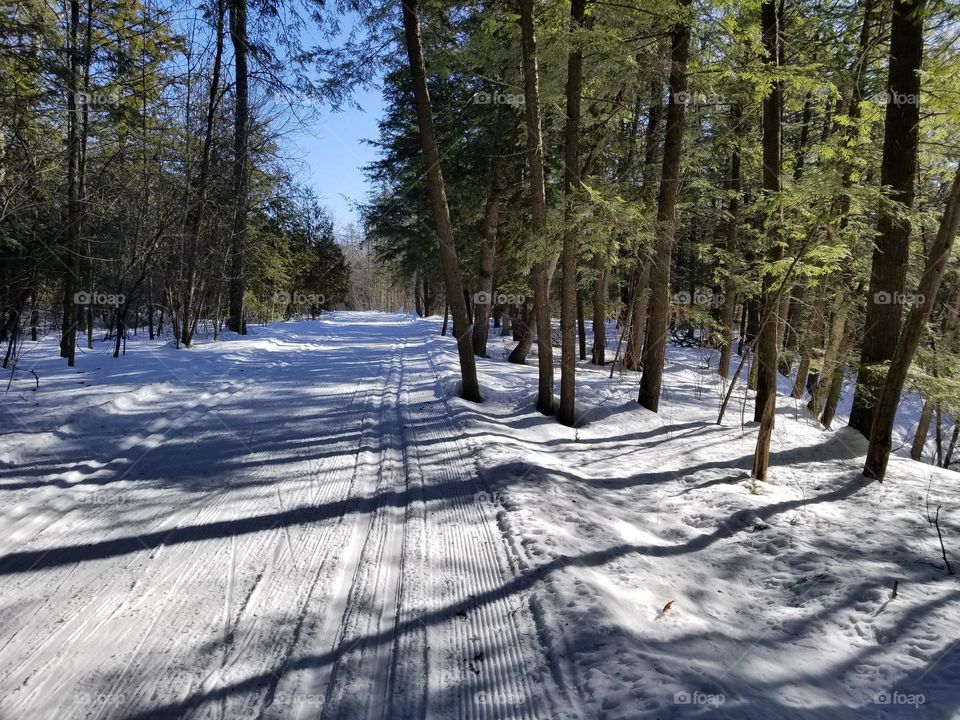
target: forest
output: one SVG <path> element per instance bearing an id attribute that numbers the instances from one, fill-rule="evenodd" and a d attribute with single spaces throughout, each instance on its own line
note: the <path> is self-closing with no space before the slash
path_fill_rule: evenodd
<path id="1" fill-rule="evenodd" d="M 960 433 L 957 414 L 958 279 L 952 249 L 960 218 L 957 176 L 957 11 L 946 3 L 730 3 L 627 6 L 598 2 L 493 8 L 423 8 L 427 20 L 405 15 L 407 58 L 401 58 L 384 82 L 390 110 L 381 125 L 382 158 L 369 171 L 382 190 L 364 210 L 372 241 L 397 275 L 415 285 L 418 312 L 429 314 L 448 304 L 454 328 L 472 326 L 471 334 L 458 334 L 464 398 L 479 399 L 472 355 L 485 356 L 489 316 L 518 342 L 510 362 L 524 362 L 536 337 L 552 337 L 537 346 L 539 411 L 575 425 L 576 359 L 641 371 L 638 404 L 656 413 L 668 342 L 710 343 L 721 378 L 747 360 L 759 431 L 753 473 L 765 480 L 779 373 L 792 379 L 794 399 L 810 395 L 808 410 L 830 429 L 843 389 L 855 393 L 849 424 L 872 442 L 864 473 L 882 480 L 896 411 L 905 387 L 924 398 L 911 453 L 918 460 L 934 424 L 936 463 L 950 467 Z M 614 353 L 607 348 L 606 322 L 617 320 Z M 559 350 L 559 403 L 554 399 L 554 346 Z M 429 192 L 410 192 L 424 168 Z M 588 356 L 586 323 L 594 334 Z M 559 334 L 549 323 L 559 313 Z"/>
<path id="2" fill-rule="evenodd" d="M 63 18 L 42 3 L 15 2 L 2 15 L 2 204 L 4 368 L 14 366 L 24 338 L 58 331 L 62 356 L 73 365 L 78 341 L 92 347 L 95 326 L 106 326 L 119 354 L 127 328 L 144 326 L 151 338 L 168 324 L 177 342 L 188 348 L 198 327 L 244 333 L 248 320 L 258 322 L 344 303 L 348 268 L 316 192 L 298 182 L 283 151 L 284 127 L 321 107 L 340 108 L 357 85 L 382 79 L 386 109 L 377 139 L 378 159 L 364 169 L 374 189 L 361 210 L 366 239 L 398 287 L 410 288 L 419 315 L 450 312 L 458 340 L 465 398 L 480 399 L 473 356 L 485 357 L 489 318 L 518 341 L 510 361 L 524 363 L 536 342 L 539 411 L 574 425 L 576 359 L 641 371 L 638 403 L 657 412 L 666 345 L 674 339 L 717 348 L 716 369 L 723 378 L 745 358 L 760 425 L 754 474 L 765 478 L 778 372 L 793 379 L 793 397 L 810 393 L 809 410 L 829 429 L 848 375 L 856 378 L 850 425 L 873 442 L 865 473 L 882 479 L 897 403 L 906 387 L 924 397 L 911 454 L 918 459 L 933 431 L 938 464 L 950 466 L 958 440 L 957 270 L 950 251 L 957 231 L 957 11 L 944 2 L 767 3 L 549 4 L 404 4 L 405 12 L 378 6 L 262 5 L 200 3 L 195 7 L 76 1 Z M 553 397 L 554 354 L 559 354 L 559 403 Z M 341 13 L 357 18 L 348 34 L 339 26 Z M 616 320 L 611 354 L 605 327 Z"/>
<path id="3" fill-rule="evenodd" d="M 0 718 L 665 718 L 715 711 L 732 718 L 958 717 L 960 512 L 960 212 L 960 5 L 948 0 L 238 0 L 0 0 L 0 496 Z M 306 158 L 295 140 L 334 119 L 373 115 L 377 132 L 347 148 L 366 194 L 331 202 L 346 178 L 330 134 Z"/>

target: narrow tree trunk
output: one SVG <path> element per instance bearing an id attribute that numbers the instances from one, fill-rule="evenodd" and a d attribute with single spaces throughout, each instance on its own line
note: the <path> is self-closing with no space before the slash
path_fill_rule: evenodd
<path id="1" fill-rule="evenodd" d="M 426 72 L 417 13 L 417 0 L 402 0 L 401 4 L 407 53 L 416 107 L 420 140 L 426 168 L 426 174 L 432 212 L 440 246 L 440 263 L 449 304 L 452 312 L 459 355 L 462 384 L 462 398 L 476 402 L 481 400 L 474 356 L 469 331 L 469 325 L 448 207 L 433 123 L 432 111 L 426 80 Z"/>
<path id="2" fill-rule="evenodd" d="M 881 185 L 891 191 L 891 197 L 880 204 L 877 236 L 873 253 L 859 369 L 849 424 L 867 437 L 871 437 L 877 398 L 884 383 L 878 367 L 892 358 L 898 343 L 902 313 L 900 299 L 904 291 L 908 263 L 911 226 L 905 214 L 913 205 L 919 134 L 920 71 L 923 48 L 923 17 L 927 0 L 907 0 L 893 4 L 883 152 L 881 166 Z M 882 476 L 885 460 L 882 466 L 876 462 L 869 467 Z M 907 97 L 907 102 L 896 101 L 900 97 Z"/>
<path id="3" fill-rule="evenodd" d="M 539 76 L 537 48 L 534 26 L 533 0 L 519 0 L 522 60 L 524 84 L 527 150 L 529 169 L 532 218 L 532 230 L 537 239 L 541 240 L 546 228 L 546 204 L 540 105 Z M 549 289 L 554 262 L 536 261 L 530 276 L 534 295 L 534 316 L 536 324 L 538 353 L 538 381 L 537 410 L 545 414 L 552 414 L 554 410 L 553 381 L 553 360 Z"/>
<path id="4" fill-rule="evenodd" d="M 949 469 L 952 462 L 953 454 L 960 439 L 960 419 L 955 419 L 955 421 L 950 441 L 944 456 L 942 468 Z"/>
<path id="5" fill-rule="evenodd" d="M 69 48 L 67 82 L 68 127 L 67 134 L 67 223 L 63 257 L 63 263 L 67 271 L 63 283 L 62 316 L 60 355 L 68 360 L 68 366 L 75 366 L 77 318 L 75 295 L 80 289 L 78 285 L 80 264 L 80 236 L 82 216 L 82 206 L 80 196 L 80 157 L 81 149 L 80 126 L 81 117 L 79 28 L 80 24 L 80 0 L 71 0 L 68 33 Z"/>
<path id="6" fill-rule="evenodd" d="M 739 142 L 731 150 L 730 165 L 730 175 L 728 179 L 728 189 L 730 196 L 728 203 L 728 214 L 725 243 L 725 254 L 727 259 L 723 301 L 720 312 L 720 323 L 723 334 L 717 373 L 724 379 L 728 378 L 732 351 L 732 338 L 735 320 L 737 284 L 736 270 L 733 266 L 738 237 L 741 184 L 741 162 Z M 743 122 L 740 104 L 736 103 L 731 108 L 731 123 L 736 131 L 735 136 L 739 138 Z"/>
<path id="7" fill-rule="evenodd" d="M 646 327 L 650 295 L 649 286 L 652 263 L 651 248 L 645 246 L 638 248 L 636 261 L 633 269 L 630 292 L 631 309 L 628 313 L 630 321 L 626 330 L 626 345 L 622 364 L 624 368 L 635 371 L 640 369 L 641 365 L 643 340 Z M 650 103 L 647 114 L 647 125 L 645 131 L 645 147 L 643 165 L 643 177 L 640 195 L 643 202 L 652 204 L 655 189 L 656 171 L 656 162 L 659 152 L 659 126 L 663 114 L 662 97 L 662 82 L 658 79 L 651 83 L 651 92 Z"/>
<path id="8" fill-rule="evenodd" d="M 673 28 L 671 43 L 671 64 L 666 127 L 651 276 L 651 295 L 643 351 L 643 365 L 638 402 L 647 409 L 656 412 L 659 404 L 666 347 L 670 307 L 670 274 L 684 125 L 685 106 L 690 38 L 690 28 L 685 17 Z M 692 0 L 677 0 L 684 14 L 690 6 Z"/>
<path id="9" fill-rule="evenodd" d="M 577 303 L 577 229 L 575 225 L 575 199 L 578 191 L 580 103 L 582 72 L 582 51 L 578 41 L 574 40 L 568 55 L 566 91 L 565 160 L 564 185 L 565 200 L 564 217 L 565 226 L 562 251 L 561 322 L 561 381 L 558 420 L 565 425 L 573 426 L 575 422 L 576 327 Z M 571 0 L 571 30 L 575 32 L 582 26 L 585 12 L 585 0 Z"/>
<path id="10" fill-rule="evenodd" d="M 930 424 L 933 415 L 934 403 L 928 399 L 924 401 L 921 414 L 911 448 L 911 458 L 916 461 L 920 461 L 922 457 L 926 442 Z"/>
<path id="11" fill-rule="evenodd" d="M 760 424 L 751 475 L 757 479 L 766 481 L 769 462 L 769 449 L 775 422 L 777 387 L 777 340 L 779 295 L 772 291 L 775 278 L 768 271 L 762 281 L 761 320 L 756 352 L 757 366 L 757 388 L 755 418 Z M 762 137 L 763 189 L 768 200 L 779 202 L 775 197 L 781 190 L 781 138 L 782 82 L 778 79 L 772 81 L 762 104 Z M 761 7 L 762 41 L 766 56 L 766 65 L 769 70 L 776 72 L 779 62 L 778 12 L 773 0 L 762 0 Z M 768 257 L 771 262 L 777 262 L 782 256 L 780 219 L 775 219 L 770 225 L 770 246 Z"/>
<path id="12" fill-rule="evenodd" d="M 582 293 L 578 285 L 577 296 L 577 319 L 578 333 L 579 359 L 584 362 L 587 356 L 586 349 L 586 337 L 583 298 Z"/>
<path id="13" fill-rule="evenodd" d="M 942 335 L 940 341 L 940 347 L 946 352 L 951 352 L 958 333 L 960 329 L 960 282 L 958 282 L 947 302 Z M 933 405 L 930 401 L 925 400 L 911 450 L 911 457 L 915 460 L 921 459 L 929 430 L 929 426 L 932 415 Z M 936 375 L 938 367 L 934 366 L 934 374 Z"/>
<path id="14" fill-rule="evenodd" d="M 472 343 L 474 352 L 477 356 L 483 357 L 487 356 L 487 342 L 490 311 L 493 304 L 493 273 L 496 254 L 500 198 L 502 191 L 502 159 L 500 155 L 500 118 L 503 114 L 502 106 L 498 106 L 497 119 L 493 129 L 492 156 L 490 168 L 490 188 L 486 203 L 481 233 L 482 239 L 478 277 L 476 310 L 473 331 Z"/>
<path id="15" fill-rule="evenodd" d="M 957 232 L 960 228 L 960 171 L 958 169 L 935 241 L 930 248 L 918 289 L 919 302 L 912 306 L 903 327 L 883 386 L 877 402 L 867 457 L 863 473 L 870 478 L 883 480 L 892 445 L 892 433 L 903 387 L 911 363 L 923 332 L 925 323 L 938 293 Z"/>
<path id="16" fill-rule="evenodd" d="M 508 361 L 515 364 L 524 364 L 531 350 L 535 336 L 535 308 L 532 304 L 528 307 L 522 308 L 518 313 L 513 332 L 514 338 L 518 343 L 508 357 Z"/>
<path id="17" fill-rule="evenodd" d="M 644 259 L 644 264 L 638 268 L 639 276 L 635 278 L 632 290 L 635 296 L 632 305 L 627 331 L 626 346 L 622 365 L 626 369 L 636 371 L 641 368 L 643 342 L 648 316 L 648 311 L 650 296 L 650 279 L 652 260 L 648 254 Z"/>
<path id="18" fill-rule="evenodd" d="M 605 363 L 605 348 L 606 342 L 605 323 L 607 291 L 607 273 L 603 253 L 598 250 L 593 259 L 593 268 L 594 274 L 592 300 L 592 316 L 593 341 L 591 363 L 602 367 Z"/>
<path id="19" fill-rule="evenodd" d="M 235 91 L 233 182 L 234 214 L 230 250 L 229 312 L 228 325 L 234 333 L 246 334 L 244 311 L 245 277 L 245 262 L 249 182 L 249 76 L 247 59 L 248 51 L 247 24 L 247 0 L 230 0 L 230 30 L 235 59 Z M 184 318 L 185 325 L 190 318 Z"/>
<path id="20" fill-rule="evenodd" d="M 810 409 L 814 417 L 819 417 L 824 408 L 837 369 L 845 366 L 843 355 L 845 337 L 848 327 L 847 318 L 853 300 L 845 278 L 838 283 L 838 288 L 834 299 L 832 317 L 828 334 L 826 348 L 821 365 L 820 380 L 811 400 Z"/>
<path id="21" fill-rule="evenodd" d="M 220 0 L 218 7 L 214 55 L 207 101 L 207 108 L 197 184 L 197 196 L 190 209 L 188 217 L 188 231 L 185 274 L 179 294 L 181 305 L 180 311 L 184 318 L 192 318 L 198 311 L 197 265 L 201 227 L 206 210 L 207 202 L 214 126 L 220 90 L 220 78 L 224 45 L 223 21 L 226 10 L 224 2 Z M 191 345 L 193 324 L 184 322 L 182 329 L 181 342 L 188 349 Z"/>

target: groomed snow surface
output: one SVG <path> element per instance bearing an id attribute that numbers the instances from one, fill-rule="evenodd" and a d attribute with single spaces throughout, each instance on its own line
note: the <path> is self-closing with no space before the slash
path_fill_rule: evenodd
<path id="1" fill-rule="evenodd" d="M 756 431 L 742 391 L 735 392 L 722 427 L 715 424 L 722 388 L 702 351 L 671 349 L 659 415 L 635 404 L 637 378 L 583 365 L 578 380 L 583 423 L 568 429 L 532 410 L 537 368 L 506 363 L 507 339 L 492 337 L 489 359 L 478 362 L 485 403 L 458 400 L 456 348 L 435 321 L 388 314 L 333 313 L 323 319 L 252 328 L 254 334 L 179 351 L 159 342 L 131 341 L 126 358 L 112 359 L 106 342 L 78 356 L 77 368 L 66 369 L 51 338 L 30 349 L 22 364 L 38 372 L 40 387 L 22 373 L 3 397 L 0 463 L 0 716 L 1 720 L 89 718 L 292 718 L 401 720 L 405 718 L 664 718 L 700 716 L 767 719 L 960 718 L 960 585 L 946 573 L 932 516 L 937 512 L 949 559 L 960 571 L 960 475 L 892 457 L 886 483 L 865 484 L 860 473 L 866 443 L 853 434 L 819 430 L 799 403 L 781 397 L 768 484 L 748 480 Z"/>

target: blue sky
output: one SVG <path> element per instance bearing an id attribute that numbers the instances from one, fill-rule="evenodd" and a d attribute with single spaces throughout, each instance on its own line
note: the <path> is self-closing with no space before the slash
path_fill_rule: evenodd
<path id="1" fill-rule="evenodd" d="M 324 109 L 318 121 L 311 122 L 309 127 L 291 137 L 290 150 L 306 164 L 300 178 L 318 193 L 323 204 L 327 206 L 338 229 L 359 221 L 352 204 L 365 199 L 369 186 L 361 171 L 362 166 L 375 158 L 375 148 L 363 143 L 363 139 L 377 139 L 377 122 L 382 112 L 382 100 L 379 88 L 359 92 L 353 97 L 363 109 L 346 108 L 337 114 Z"/>
<path id="2" fill-rule="evenodd" d="M 322 107 L 320 117 L 292 136 L 288 144 L 288 150 L 305 163 L 299 179 L 316 191 L 321 201 L 330 211 L 336 227 L 341 230 L 350 223 L 360 223 L 354 204 L 365 200 L 370 188 L 361 171 L 363 166 L 375 159 L 375 149 L 362 141 L 376 139 L 378 132 L 377 123 L 383 112 L 383 103 L 380 87 L 356 90 L 352 97 L 353 101 L 360 106 L 359 110 L 344 103 L 343 111 L 336 113 Z M 320 45 L 342 45 L 354 32 L 358 41 L 366 36 L 355 13 L 347 13 L 338 19 L 340 29 L 339 36 L 332 40 L 313 39 Z M 381 71 L 374 69 L 374 78 L 380 79 Z"/>

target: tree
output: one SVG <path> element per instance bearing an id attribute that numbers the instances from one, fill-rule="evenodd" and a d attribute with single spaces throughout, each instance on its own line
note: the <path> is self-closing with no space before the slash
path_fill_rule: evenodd
<path id="1" fill-rule="evenodd" d="M 544 242 L 547 222 L 546 191 L 543 161 L 543 148 L 540 107 L 539 72 L 532 0 L 518 0 L 524 89 L 528 165 L 529 169 L 530 201 L 534 242 Z M 536 327 L 538 355 L 538 391 L 536 405 L 537 410 L 544 414 L 552 414 L 554 410 L 552 335 L 550 311 L 550 282 L 556 263 L 556 259 L 548 260 L 540 259 L 535 261 L 531 273 L 531 285 L 534 293 L 532 317 Z M 528 327 L 524 334 L 532 333 L 532 328 Z"/>
<path id="2" fill-rule="evenodd" d="M 764 275 L 761 299 L 761 314 L 760 331 L 757 340 L 757 384 L 756 407 L 754 420 L 760 423 L 751 474 L 755 479 L 766 480 L 769 463 L 769 448 L 775 422 L 777 387 L 777 313 L 782 285 L 775 291 L 775 276 L 771 270 Z M 781 147 L 782 85 L 776 74 L 780 59 L 779 21 L 775 0 L 765 0 L 761 4 L 761 19 L 763 46 L 766 53 L 766 64 L 773 79 L 763 100 L 762 111 L 763 187 L 767 199 L 774 209 L 780 201 L 778 195 L 781 190 Z M 779 218 L 775 209 L 768 220 L 769 245 L 768 260 L 773 266 L 782 257 L 781 230 Z"/>
<path id="3" fill-rule="evenodd" d="M 909 258 L 910 220 L 905 214 L 913 205 L 915 193 L 914 186 L 920 130 L 919 100 L 920 96 L 920 71 L 923 52 L 923 18 L 926 0 L 895 0 L 891 25 L 889 73 L 886 88 L 886 112 L 880 182 L 885 189 L 889 188 L 889 200 L 882 202 L 879 210 L 878 235 L 873 251 L 859 370 L 849 425 L 870 438 L 876 399 L 883 382 L 879 366 L 891 359 L 898 342 L 902 312 L 901 299 L 903 295 Z"/>
<path id="4" fill-rule="evenodd" d="M 440 247 L 440 260 L 448 303 L 450 304 L 457 333 L 457 342 L 461 372 L 462 387 L 461 392 L 464 399 L 476 402 L 481 400 L 465 302 L 443 179 L 433 123 L 431 104 L 426 82 L 426 72 L 417 13 L 417 0 L 401 0 L 405 42 L 413 91 L 415 99 L 419 133 L 426 172 L 432 212 Z"/>
<path id="5" fill-rule="evenodd" d="M 247 0 L 230 0 L 230 31 L 234 53 L 235 75 L 234 99 L 235 97 L 233 160 L 233 186 L 234 210 L 230 250 L 229 316 L 228 325 L 233 332 L 246 334 L 244 314 L 245 274 L 245 257 L 247 238 L 247 225 L 249 182 L 249 87 L 247 19 Z"/>
<path id="6" fill-rule="evenodd" d="M 902 392 L 909 368 L 915 354 L 942 281 L 956 236 L 960 228 L 960 169 L 958 169 L 936 237 L 929 250 L 917 294 L 919 301 L 911 307 L 901 332 L 882 389 L 875 407 L 875 416 L 871 431 L 869 448 L 863 471 L 868 478 L 880 480 L 884 478 L 892 446 L 892 433 Z"/>
<path id="7" fill-rule="evenodd" d="M 576 329 L 577 301 L 577 231 L 574 218 L 575 213 L 574 206 L 579 180 L 579 140 L 580 100 L 582 76 L 582 50 L 575 38 L 568 54 L 566 89 L 566 108 L 564 186 L 565 201 L 564 218 L 565 225 L 562 252 L 561 327 L 561 390 L 558 420 L 569 427 L 575 424 Z M 584 22 L 585 0 L 572 0 L 570 14 L 571 31 L 575 32 Z"/>
<path id="8" fill-rule="evenodd" d="M 660 186 L 656 220 L 654 254 L 652 260 L 650 304 L 643 350 L 643 367 L 638 402 L 647 409 L 656 412 L 659 404 L 665 358 L 670 306 L 670 275 L 683 138 L 690 36 L 690 22 L 687 15 L 692 0 L 678 0 L 679 17 L 671 33 L 671 63 L 668 104 Z"/>

